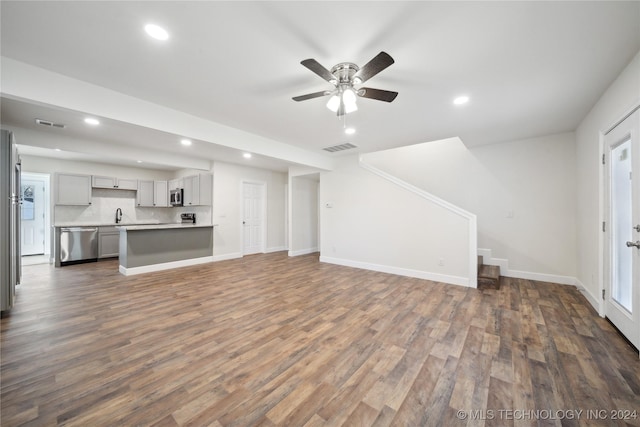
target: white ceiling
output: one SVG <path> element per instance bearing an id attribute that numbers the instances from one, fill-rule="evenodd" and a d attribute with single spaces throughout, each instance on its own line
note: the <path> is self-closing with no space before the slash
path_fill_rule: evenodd
<path id="1" fill-rule="evenodd" d="M 367 152 L 457 136 L 470 145 L 507 141 L 573 130 L 604 91 L 640 49 L 640 2 L 397 2 L 212 2 L 57 2 L 1 1 L 1 56 L 109 89 L 323 156 L 322 148 L 350 141 Z M 331 88 L 329 84 L 299 64 L 302 59 L 313 58 L 328 68 L 344 60 L 361 66 L 382 50 L 390 53 L 396 63 L 367 82 L 366 86 L 400 92 L 393 104 L 359 98 L 359 111 L 346 116 L 346 123 L 358 130 L 352 137 L 343 134 L 344 123 L 325 108 L 326 98 L 295 102 L 290 97 Z M 218 146 L 215 134 L 186 149 L 175 144 L 176 135 L 105 118 L 107 124 L 99 137 L 78 125 L 63 130 L 70 139 L 116 145 L 113 158 L 131 161 L 129 149 L 171 153 L 174 157 L 242 162 L 232 140 Z M 79 121 L 82 111 L 72 111 L 34 99 L 5 99 L 2 104 L 2 123 L 31 128 L 36 117 L 65 122 Z M 165 44 L 148 38 L 142 28 L 149 21 L 164 26 L 172 36 Z M 276 152 L 271 156 L 256 156 L 254 165 L 284 171 L 291 162 L 278 161 Z M 471 96 L 470 104 L 455 107 L 451 100 L 462 93 Z M 13 76 L 2 73 L 3 86 Z M 158 157 L 157 166 L 171 167 Z"/>

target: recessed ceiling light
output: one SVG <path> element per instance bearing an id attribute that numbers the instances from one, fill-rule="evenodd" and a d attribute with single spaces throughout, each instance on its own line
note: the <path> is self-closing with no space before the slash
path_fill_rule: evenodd
<path id="1" fill-rule="evenodd" d="M 248 159 L 252 157 L 251 153 L 244 153 L 243 156 L 244 158 Z"/>
<path id="2" fill-rule="evenodd" d="M 62 150 L 58 148 L 55 148 L 54 151 L 61 152 Z"/>
<path id="3" fill-rule="evenodd" d="M 461 105 L 465 104 L 469 101 L 469 97 L 467 96 L 460 96 L 456 98 L 455 98 L 453 102 L 456 105 Z"/>
<path id="4" fill-rule="evenodd" d="M 84 121 L 86 124 L 93 125 L 98 125 L 100 124 L 99 120 L 98 120 L 94 118 L 85 118 Z"/>
<path id="5" fill-rule="evenodd" d="M 142 163 L 142 161 L 140 160 L 135 161 L 138 163 Z"/>
<path id="6" fill-rule="evenodd" d="M 186 139 L 181 139 L 181 141 L 180 141 L 182 145 L 187 146 L 188 146 L 192 145 L 192 141 L 188 139 L 184 138 Z"/>
<path id="7" fill-rule="evenodd" d="M 356 132 L 355 128 L 353 128 L 349 127 L 344 130 L 345 134 L 351 135 L 355 133 Z"/>
<path id="8" fill-rule="evenodd" d="M 153 38 L 159 40 L 164 41 L 168 39 L 169 35 L 167 31 L 161 27 L 157 25 L 153 24 L 148 24 L 144 27 L 146 32 L 146 33 Z"/>

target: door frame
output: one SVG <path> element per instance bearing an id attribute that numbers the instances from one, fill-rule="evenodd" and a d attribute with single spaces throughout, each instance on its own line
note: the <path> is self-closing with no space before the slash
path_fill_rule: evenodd
<path id="1" fill-rule="evenodd" d="M 607 233 L 602 228 L 598 234 L 598 251 L 599 291 L 603 298 L 598 297 L 598 313 L 602 318 L 606 317 L 606 301 L 604 295 L 610 285 L 608 276 L 609 270 L 607 267 L 607 258 L 610 257 L 608 239 L 604 239 L 610 231 L 609 206 L 606 186 L 609 179 L 608 175 L 609 173 L 610 164 L 602 161 L 609 152 L 606 140 L 606 136 L 633 114 L 640 110 L 640 100 L 638 100 L 606 128 L 600 131 L 599 140 L 599 158 L 600 162 L 599 173 L 599 223 L 606 227 Z M 640 310 L 636 301 L 633 301 L 634 307 L 634 311 Z"/>
<path id="2" fill-rule="evenodd" d="M 262 225 L 260 253 L 266 253 L 267 221 L 266 213 L 267 209 L 266 202 L 268 200 L 267 195 L 268 187 L 266 181 L 246 179 L 242 179 L 240 183 L 240 195 L 239 199 L 240 209 L 240 216 L 239 227 L 240 231 L 239 235 L 240 249 L 241 256 L 245 256 L 244 239 L 244 227 L 242 223 L 244 216 L 244 184 L 250 184 L 259 185 L 262 187 L 261 196 L 261 207 L 260 216 Z"/>
<path id="3" fill-rule="evenodd" d="M 51 186 L 51 175 L 47 173 L 38 173 L 21 171 L 21 180 L 29 179 L 40 180 L 44 182 L 44 240 L 45 238 L 44 247 L 44 255 L 49 257 L 49 263 L 53 263 L 52 237 L 53 233 L 51 226 L 51 222 L 52 204 L 50 192 Z"/>

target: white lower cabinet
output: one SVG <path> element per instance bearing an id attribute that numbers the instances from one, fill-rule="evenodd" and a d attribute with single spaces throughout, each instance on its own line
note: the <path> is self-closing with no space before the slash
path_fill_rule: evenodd
<path id="1" fill-rule="evenodd" d="M 99 227 L 98 236 L 98 258 L 119 257 L 119 242 L 120 232 L 114 227 Z"/>

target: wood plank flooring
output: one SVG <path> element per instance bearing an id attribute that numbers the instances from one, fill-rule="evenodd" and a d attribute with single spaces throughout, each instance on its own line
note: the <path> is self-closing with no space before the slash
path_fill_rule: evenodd
<path id="1" fill-rule="evenodd" d="M 57 268 L 48 265 L 26 266 L 16 306 L 1 322 L 1 426 L 389 426 L 465 426 L 640 425 L 640 389 L 640 362 L 637 354 L 573 287 L 505 278 L 499 290 L 479 290 L 320 263 L 317 254 L 292 258 L 276 253 L 129 277 L 118 274 L 116 260 Z M 615 414 L 628 419 L 613 420 Z"/>

